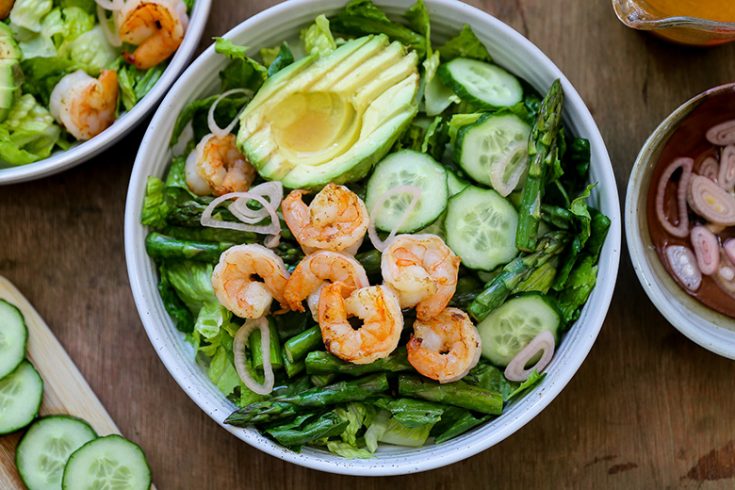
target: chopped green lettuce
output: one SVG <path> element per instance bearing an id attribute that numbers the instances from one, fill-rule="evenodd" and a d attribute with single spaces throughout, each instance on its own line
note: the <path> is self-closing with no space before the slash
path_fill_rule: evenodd
<path id="1" fill-rule="evenodd" d="M 235 88 L 244 88 L 256 92 L 268 77 L 268 71 L 264 66 L 255 60 L 247 56 L 248 47 L 237 45 L 224 38 L 215 38 L 215 51 L 220 54 L 232 60 L 228 66 L 220 72 L 221 86 L 221 91 L 225 91 Z"/>
<path id="2" fill-rule="evenodd" d="M 173 128 L 170 144 L 172 146 L 176 145 L 186 126 L 191 122 L 195 141 L 201 140 L 209 131 L 207 120 L 209 110 L 211 106 L 219 97 L 219 95 L 214 95 L 203 99 L 199 99 L 189 103 L 180 113 Z M 244 105 L 250 101 L 251 97 L 238 92 L 232 96 L 222 98 L 218 104 L 215 111 L 214 118 L 220 127 L 225 127 L 235 118 Z"/>
<path id="3" fill-rule="evenodd" d="M 517 384 L 507 380 L 502 371 L 485 360 L 481 360 L 468 374 L 463 380 L 469 384 L 472 384 L 501 394 L 504 401 L 508 400 L 510 396 L 517 387 Z"/>
<path id="4" fill-rule="evenodd" d="M 118 70 L 118 81 L 120 89 L 121 102 L 125 110 L 129 111 L 150 91 L 160 78 L 167 67 L 161 64 L 146 70 L 140 70 L 131 65 L 126 64 L 122 64 Z"/>
<path id="5" fill-rule="evenodd" d="M 430 16 L 423 0 L 417 0 L 415 4 L 406 12 L 406 18 L 409 22 L 409 26 L 415 31 L 423 35 L 425 39 L 426 51 L 427 58 L 432 56 Z"/>
<path id="6" fill-rule="evenodd" d="M 198 314 L 200 310 L 207 303 L 218 303 L 211 283 L 211 277 L 213 269 L 211 264 L 189 261 L 171 262 L 167 269 L 167 276 L 172 285 L 176 290 L 178 295 L 187 306 L 194 314 Z"/>
<path id="7" fill-rule="evenodd" d="M 488 62 L 492 62 L 492 58 L 484 44 L 479 40 L 473 30 L 469 25 L 465 25 L 457 36 L 451 39 L 438 49 L 444 62 L 446 62 L 459 57 L 470 58 Z"/>
<path id="8" fill-rule="evenodd" d="M 82 34 L 67 45 L 65 50 L 74 66 L 83 69 L 89 74 L 93 76 L 97 76 L 101 70 L 108 68 L 114 63 L 119 54 L 117 49 L 107 43 L 105 36 L 100 25 Z"/>
<path id="9" fill-rule="evenodd" d="M 40 105 L 31 94 L 24 94 L 16 100 L 4 122 L 0 126 L 0 163 L 13 166 L 27 164 L 49 156 L 54 146 L 59 140 L 61 131 L 46 108 Z"/>
<path id="10" fill-rule="evenodd" d="M 42 27 L 42 20 L 53 8 L 53 0 L 16 0 L 10 13 L 10 20 L 12 24 L 34 32 L 40 32 Z"/>
<path id="11" fill-rule="evenodd" d="M 439 444 L 458 436 L 479 425 L 491 419 L 493 416 L 485 415 L 478 417 L 468 410 L 462 408 L 450 406 L 446 408 L 439 422 L 431 429 L 431 434 L 434 438 L 434 443 Z"/>
<path id="12" fill-rule="evenodd" d="M 321 15 L 316 18 L 314 23 L 307 28 L 301 31 L 300 36 L 306 53 L 312 55 L 324 56 L 330 53 L 336 49 L 337 45 L 330 29 L 330 22 L 325 15 Z"/>
<path id="13" fill-rule="evenodd" d="M 423 65 L 424 69 L 424 107 L 425 111 L 428 116 L 434 116 L 442 113 L 453 104 L 462 102 L 460 98 L 435 75 L 440 64 L 440 53 L 436 51 L 424 61 Z"/>
<path id="14" fill-rule="evenodd" d="M 384 411 L 380 411 L 376 416 L 368 428 L 365 433 L 365 442 L 368 449 L 373 453 L 377 448 L 377 443 L 382 442 L 395 445 L 411 447 L 421 447 L 426 441 L 434 424 L 430 424 L 414 427 L 408 427 L 400 423 L 395 417 L 391 417 L 390 412 Z"/>
<path id="15" fill-rule="evenodd" d="M 390 398 L 379 398 L 374 401 L 374 405 L 391 413 L 394 419 L 407 428 L 414 428 L 437 423 L 440 419 L 445 408 L 438 404 L 426 401 L 407 398 L 392 399 Z"/>
<path id="16" fill-rule="evenodd" d="M 537 371 L 533 370 L 527 379 L 518 386 L 508 397 L 507 401 L 511 401 L 522 396 L 524 394 L 536 386 L 544 379 L 546 375 L 545 373 L 539 374 Z"/>
<path id="17" fill-rule="evenodd" d="M 274 75 L 282 69 L 294 62 L 294 57 L 288 43 L 284 42 L 280 47 L 276 56 L 268 66 L 268 78 Z"/>
<path id="18" fill-rule="evenodd" d="M 141 224 L 155 228 L 163 228 L 166 224 L 165 220 L 168 213 L 168 208 L 166 204 L 165 193 L 165 185 L 163 181 L 157 177 L 153 176 L 149 176 L 146 183 L 146 194 L 144 200 L 141 216 Z"/>
<path id="19" fill-rule="evenodd" d="M 365 448 L 360 448 L 344 442 L 335 440 L 328 440 L 326 444 L 327 448 L 330 452 L 345 458 L 354 459 L 368 459 L 373 457 L 373 453 Z"/>
<path id="20" fill-rule="evenodd" d="M 184 333 L 192 333 L 194 328 L 194 316 L 188 308 L 178 296 L 174 287 L 169 281 L 165 263 L 159 267 L 159 274 L 160 280 L 158 286 L 158 290 L 162 299 L 165 309 L 174 322 L 177 329 Z"/>
<path id="21" fill-rule="evenodd" d="M 224 341 L 217 348 L 211 359 L 207 370 L 207 374 L 209 378 L 225 396 L 229 396 L 238 386 L 239 388 L 241 382 L 233 363 L 232 356 L 232 337 L 227 336 L 223 336 L 223 339 L 229 339 L 229 349 Z"/>

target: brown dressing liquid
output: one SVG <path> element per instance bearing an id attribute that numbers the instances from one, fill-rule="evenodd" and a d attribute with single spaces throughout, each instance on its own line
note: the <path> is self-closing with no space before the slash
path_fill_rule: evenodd
<path id="1" fill-rule="evenodd" d="M 655 246 L 661 262 L 672 277 L 679 282 L 671 269 L 665 254 L 665 248 L 670 245 L 682 245 L 692 248 L 689 238 L 681 238 L 670 235 L 659 222 L 656 213 L 656 194 L 659 181 L 666 167 L 678 157 L 689 157 L 694 159 L 694 173 L 709 155 L 719 160 L 719 150 L 706 140 L 705 134 L 708 129 L 718 124 L 735 118 L 735 97 L 731 92 L 706 99 L 685 118 L 666 143 L 653 172 L 647 198 L 647 214 L 651 239 Z M 735 318 L 735 299 L 722 289 L 711 277 L 703 275 L 702 283 L 699 289 L 693 293 L 680 284 L 685 292 L 707 306 L 731 318 Z M 678 224 L 677 189 L 681 171 L 677 171 L 667 185 L 664 202 L 665 213 L 671 223 Z M 730 227 L 717 234 L 721 243 L 728 238 L 735 237 L 735 227 Z M 689 210 L 690 229 L 704 221 Z"/>

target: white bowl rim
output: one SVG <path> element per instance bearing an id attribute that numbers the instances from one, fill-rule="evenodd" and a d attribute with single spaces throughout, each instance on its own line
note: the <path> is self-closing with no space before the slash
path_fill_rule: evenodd
<path id="1" fill-rule="evenodd" d="M 174 85 L 154 116 L 141 144 L 132 173 L 126 204 L 125 223 L 125 250 L 130 284 L 139 315 L 154 348 L 171 375 L 192 400 L 222 427 L 250 445 L 280 459 L 316 470 L 356 476 L 384 476 L 408 474 L 438 468 L 470 457 L 498 443 L 518 430 L 544 409 L 561 391 L 577 371 L 589 352 L 601 328 L 611 301 L 618 272 L 621 242 L 620 208 L 614 172 L 602 137 L 588 109 L 575 89 L 555 64 L 532 43 L 512 28 L 481 10 L 456 0 L 425 0 L 430 9 L 439 6 L 458 18 L 474 22 L 478 19 L 522 47 L 530 58 L 528 65 L 538 63 L 561 79 L 567 102 L 567 112 L 571 106 L 580 118 L 578 122 L 586 131 L 592 147 L 595 175 L 605 192 L 599 201 L 612 222 L 600 261 L 600 271 L 606 271 L 605 275 L 598 274 L 598 282 L 582 314 L 589 315 L 587 323 L 571 328 L 578 333 L 563 343 L 571 346 L 566 363 L 554 376 L 548 376 L 542 385 L 517 403 L 523 407 L 518 415 L 505 414 L 496 420 L 504 420 L 497 430 L 486 434 L 493 420 L 478 429 L 471 442 L 452 440 L 437 446 L 430 457 L 416 458 L 401 456 L 394 460 L 348 460 L 316 451 L 292 452 L 249 429 L 241 429 L 223 424 L 224 418 L 210 398 L 190 386 L 194 382 L 185 371 L 187 360 L 177 359 L 171 347 L 161 340 L 155 330 L 163 328 L 151 313 L 153 301 L 160 301 L 155 291 L 149 291 L 142 278 L 150 263 L 142 245 L 143 227 L 139 222 L 139 212 L 144 195 L 147 166 L 146 148 L 157 143 L 156 132 L 166 119 L 166 110 L 186 88 L 187 80 L 195 78 L 199 66 L 215 54 L 211 46 L 195 60 Z M 225 34 L 226 38 L 236 37 L 258 24 L 272 25 L 294 7 L 313 7 L 313 0 L 291 0 L 270 8 L 248 19 Z M 322 11 L 344 4 L 344 0 L 326 0 L 320 4 Z M 410 0 L 391 0 L 392 4 L 408 4 Z"/>
<path id="2" fill-rule="evenodd" d="M 649 162 L 647 155 L 664 132 L 670 127 L 673 132 L 679 124 L 692 110 L 695 105 L 709 96 L 726 90 L 735 91 L 735 83 L 728 83 L 706 90 L 687 100 L 665 118 L 648 137 L 637 156 L 629 178 L 625 202 L 625 230 L 627 246 L 634 270 L 645 292 L 658 311 L 679 331 L 688 338 L 705 349 L 724 357 L 735 360 L 735 332 L 719 326 L 712 321 L 694 313 L 689 309 L 681 310 L 680 300 L 689 301 L 690 296 L 683 291 L 669 278 L 671 284 L 667 288 L 659 282 L 647 257 L 642 237 L 642 231 L 639 227 L 639 218 L 636 201 L 640 193 L 643 182 L 642 176 L 646 171 L 646 166 Z M 721 316 L 700 302 L 696 304 L 703 310 L 708 310 L 714 316 Z M 723 335 L 731 336 L 733 343 L 723 342 Z M 730 320 L 734 325 L 735 320 Z M 661 144 L 667 143 L 662 140 Z"/>
<path id="3" fill-rule="evenodd" d="M 64 151 L 58 151 L 47 158 L 25 165 L 0 168 L 0 185 L 5 185 L 29 181 L 53 175 L 88 161 L 117 142 L 134 129 L 151 111 L 166 93 L 193 55 L 203 34 L 209 15 L 212 0 L 196 0 L 189 19 L 189 23 L 183 40 L 161 77 L 150 91 L 128 112 L 124 114 L 103 132 L 91 139 Z"/>

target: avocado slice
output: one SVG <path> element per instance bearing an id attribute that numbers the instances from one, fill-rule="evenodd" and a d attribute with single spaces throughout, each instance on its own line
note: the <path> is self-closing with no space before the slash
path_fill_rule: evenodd
<path id="1" fill-rule="evenodd" d="M 0 22 L 0 122 L 5 120 L 20 91 L 21 71 L 19 63 L 21 52 L 10 28 L 7 24 Z"/>
<path id="2" fill-rule="evenodd" d="M 318 188 L 330 182 L 343 183 L 357 180 L 366 175 L 372 166 L 384 157 L 418 112 L 417 96 L 419 85 L 418 56 L 398 42 L 391 43 L 386 35 L 371 35 L 349 41 L 325 57 L 309 56 L 280 71 L 265 83 L 241 115 L 238 142 L 239 147 L 264 178 L 281 181 L 287 188 Z"/>

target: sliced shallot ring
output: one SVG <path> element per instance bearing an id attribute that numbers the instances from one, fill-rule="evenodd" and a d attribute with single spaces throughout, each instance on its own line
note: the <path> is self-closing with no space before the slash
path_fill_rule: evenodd
<path id="1" fill-rule="evenodd" d="M 697 172 L 698 174 L 711 180 L 714 182 L 717 182 L 720 170 L 719 164 L 716 158 L 709 156 L 701 163 Z"/>
<path id="2" fill-rule="evenodd" d="M 418 204 L 421 197 L 421 190 L 418 186 L 402 185 L 391 189 L 379 196 L 370 212 L 370 217 L 368 229 L 368 235 L 375 249 L 381 252 L 383 252 L 387 246 L 388 242 L 394 238 L 400 229 L 406 222 Z M 397 226 L 391 231 L 385 241 L 382 241 L 378 235 L 375 224 L 375 216 L 380 208 L 386 200 L 396 195 L 404 193 L 411 194 L 412 199 L 398 222 Z"/>
<path id="3" fill-rule="evenodd" d="M 110 29 L 110 24 L 105 10 L 98 2 L 96 6 L 96 11 L 99 23 L 102 31 L 107 41 L 111 46 L 115 47 L 119 47 L 123 44 L 118 34 L 114 32 Z"/>
<path id="4" fill-rule="evenodd" d="M 731 144 L 735 144 L 735 118 L 734 120 L 730 120 L 717 125 L 709 129 L 706 134 L 706 138 L 711 143 L 718 146 L 725 146 Z"/>
<path id="5" fill-rule="evenodd" d="M 690 179 L 694 161 L 690 158 L 678 158 L 665 169 L 658 183 L 656 198 L 656 213 L 659 221 L 666 231 L 675 236 L 683 238 L 689 234 L 689 223 L 686 199 Z M 682 167 L 682 174 L 677 187 L 677 195 L 678 223 L 675 227 L 668 219 L 664 210 L 664 203 L 666 190 L 666 186 L 670 180 L 674 172 Z"/>
<path id="6" fill-rule="evenodd" d="M 279 235 L 281 230 L 280 221 L 274 207 L 265 199 L 258 195 L 247 192 L 234 192 L 226 194 L 215 199 L 209 204 L 202 214 L 199 222 L 204 226 L 241 231 L 269 235 Z M 214 211 L 221 203 L 237 198 L 241 198 L 258 202 L 267 210 L 271 219 L 271 224 L 267 225 L 255 225 L 217 220 L 212 217 Z"/>
<path id="7" fill-rule="evenodd" d="M 521 179 L 526 173 L 528 169 L 527 143 L 521 143 L 507 150 L 507 158 L 492 165 L 489 174 L 492 188 L 496 190 L 501 196 L 506 197 L 516 189 Z M 504 178 L 509 167 L 514 161 L 516 164 L 508 178 Z M 515 159 L 520 152 L 525 158 Z"/>
<path id="8" fill-rule="evenodd" d="M 702 281 L 702 274 L 698 267 L 696 258 L 694 254 L 688 247 L 679 245 L 672 245 L 665 248 L 665 252 L 667 259 L 676 279 L 687 289 L 691 291 L 695 291 L 699 289 Z"/>
<path id="9" fill-rule="evenodd" d="M 723 189 L 731 193 L 735 187 L 735 145 L 729 145 L 722 149 L 720 160 L 718 178 L 717 182 Z"/>
<path id="10" fill-rule="evenodd" d="M 550 331 L 545 330 L 532 339 L 510 362 L 507 366 L 504 373 L 505 376 L 509 381 L 520 382 L 526 381 L 533 371 L 542 372 L 550 362 L 553 357 L 555 348 L 555 340 L 553 335 Z M 525 368 L 526 364 L 541 351 L 544 353 L 536 364 L 528 369 Z"/>
<path id="11" fill-rule="evenodd" d="M 729 239 L 723 243 L 723 251 L 730 262 L 735 263 L 735 239 Z"/>
<path id="12" fill-rule="evenodd" d="M 714 274 L 712 277 L 721 290 L 735 299 L 735 266 L 730 259 L 723 246 L 723 250 L 720 267 L 717 274 Z M 727 241 L 732 241 L 732 239 Z"/>
<path id="13" fill-rule="evenodd" d="M 223 137 L 229 134 L 235 126 L 244 107 L 240 110 L 233 120 L 224 128 L 220 128 L 215 121 L 214 114 L 219 102 L 225 98 L 236 93 L 242 93 L 247 96 L 252 96 L 253 92 L 247 89 L 240 88 L 236 88 L 226 91 L 218 96 L 209 108 L 207 122 L 208 120 L 208 127 L 211 133 L 218 137 Z"/>
<path id="14" fill-rule="evenodd" d="M 262 206 L 260 209 L 253 209 L 248 206 L 248 199 L 239 198 L 229 206 L 229 210 L 241 221 L 247 224 L 257 224 L 270 215 L 268 210 Z M 275 209 L 279 207 L 283 198 L 283 187 L 281 182 L 276 181 L 266 182 L 251 188 L 246 192 L 266 198 Z"/>
<path id="15" fill-rule="evenodd" d="M 256 319 L 249 319 L 245 323 L 235 334 L 233 343 L 234 363 L 238 376 L 246 387 L 255 393 L 261 395 L 266 395 L 271 393 L 275 383 L 272 363 L 270 357 L 270 333 L 267 320 L 263 317 Z M 261 346 L 263 361 L 264 383 L 260 384 L 253 377 L 249 371 L 247 365 L 247 359 L 245 355 L 245 345 L 248 340 L 250 335 L 255 329 L 259 329 L 261 333 Z"/>
<path id="16" fill-rule="evenodd" d="M 690 238 L 699 269 L 703 275 L 712 275 L 718 270 L 720 263 L 720 249 L 717 237 L 706 227 L 699 225 L 691 229 Z"/>
<path id="17" fill-rule="evenodd" d="M 707 178 L 697 175 L 693 175 L 690 180 L 688 196 L 688 202 L 693 211 L 699 215 L 712 223 L 727 226 L 731 226 L 735 225 L 735 197 Z"/>
<path id="18" fill-rule="evenodd" d="M 125 4 L 125 0 L 95 0 L 96 4 L 100 7 L 106 10 L 113 11 L 118 11 L 122 10 Z"/>

